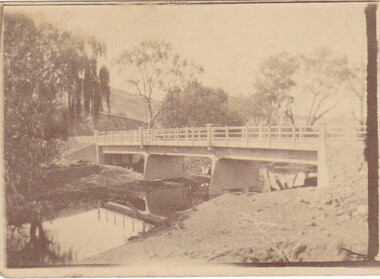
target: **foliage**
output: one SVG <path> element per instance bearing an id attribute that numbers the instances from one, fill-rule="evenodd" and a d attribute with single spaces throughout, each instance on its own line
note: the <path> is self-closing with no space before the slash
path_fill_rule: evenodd
<path id="1" fill-rule="evenodd" d="M 127 50 L 123 51 L 117 61 L 121 73 L 125 74 L 125 81 L 134 89 L 137 94 L 143 98 L 147 105 L 148 115 L 148 128 L 152 127 L 156 118 L 163 107 L 155 108 L 152 107 L 152 98 L 154 97 L 159 99 L 169 94 L 174 92 L 175 88 L 181 88 L 189 81 L 195 79 L 195 74 L 203 72 L 202 68 L 193 64 L 173 53 L 169 44 L 162 41 L 143 41 L 138 46 L 131 50 Z"/>
<path id="2" fill-rule="evenodd" d="M 280 53 L 280 54 L 270 57 L 264 61 L 259 70 L 260 74 L 257 78 L 254 85 L 256 93 L 253 94 L 252 99 L 253 99 L 252 116 L 258 122 L 267 125 L 277 121 L 276 116 L 277 111 L 281 110 L 287 114 L 294 124 L 294 121 L 292 111 L 284 108 L 289 106 L 293 102 L 293 98 L 289 95 L 289 91 L 295 86 L 295 82 L 293 79 L 293 75 L 298 65 L 297 60 L 293 57 L 286 53 Z"/>
<path id="3" fill-rule="evenodd" d="M 255 83 L 255 92 L 251 96 L 252 110 L 251 119 L 257 122 L 263 122 L 267 125 L 272 124 L 278 124 L 281 122 L 287 122 L 291 124 L 298 124 L 313 125 L 324 116 L 332 111 L 347 98 L 354 93 L 362 102 L 364 98 L 364 91 L 357 88 L 357 84 L 360 78 L 358 73 L 350 64 L 347 56 L 336 54 L 329 50 L 325 49 L 321 49 L 310 55 L 300 55 L 292 56 L 286 53 L 281 53 L 266 59 L 260 67 L 260 71 Z M 363 110 L 359 113 L 363 117 Z"/>
<path id="4" fill-rule="evenodd" d="M 220 89 L 214 89 L 206 87 L 196 81 L 189 83 L 182 91 L 177 87 L 166 96 L 163 102 L 164 109 L 161 114 L 160 119 L 164 127 L 195 127 L 204 126 L 207 124 L 212 124 L 220 126 L 228 125 L 233 126 L 243 125 L 243 121 L 239 115 L 235 112 L 230 112 L 228 108 L 228 97 L 227 93 Z"/>
<path id="5" fill-rule="evenodd" d="M 56 80 L 58 75 L 51 60 L 51 54 L 55 49 L 43 39 L 43 33 L 36 28 L 32 21 L 25 17 L 13 15 L 6 15 L 5 20 L 4 53 L 4 71 L 5 93 L 4 99 L 5 110 L 5 179 L 8 191 L 16 196 L 18 192 L 26 194 L 31 190 L 32 184 L 38 181 L 39 175 L 38 166 L 50 160 L 55 154 L 58 147 L 55 140 L 56 136 L 65 136 L 65 124 L 60 118 L 60 110 L 55 98 L 58 90 Z"/>
<path id="6" fill-rule="evenodd" d="M 101 96 L 104 95 L 109 101 L 109 92 L 94 91 L 100 88 L 97 84 L 102 83 L 102 88 L 106 88 L 109 81 L 108 71 L 103 69 L 102 77 L 98 79 L 96 57 L 104 53 L 104 46 L 92 38 L 82 38 L 65 31 L 61 31 L 48 24 L 36 25 L 33 20 L 25 16 L 17 14 L 5 14 L 4 51 L 4 74 L 5 92 L 4 96 L 5 118 L 4 132 L 5 176 L 7 199 L 7 204 L 14 209 L 28 198 L 30 193 L 41 186 L 41 166 L 47 164 L 59 154 L 61 139 L 67 137 L 69 128 L 81 115 L 83 98 L 85 112 L 96 117 L 101 109 Z M 80 71 L 83 71 L 85 82 L 81 82 Z"/>
<path id="7" fill-rule="evenodd" d="M 367 102 L 366 95 L 367 97 L 366 84 L 366 69 L 364 65 L 360 65 L 352 68 L 352 69 L 347 76 L 348 86 L 348 90 L 350 93 L 351 107 L 352 105 L 351 112 L 358 125 L 366 125 L 367 106 Z"/>
<path id="8" fill-rule="evenodd" d="M 301 113 L 306 116 L 305 125 L 313 125 L 325 115 L 333 110 L 344 100 L 350 96 L 347 93 L 347 83 L 352 73 L 347 56 L 335 54 L 327 49 L 321 49 L 312 55 L 300 57 L 301 63 L 298 80 L 300 92 L 295 92 L 298 103 L 292 104 Z"/>

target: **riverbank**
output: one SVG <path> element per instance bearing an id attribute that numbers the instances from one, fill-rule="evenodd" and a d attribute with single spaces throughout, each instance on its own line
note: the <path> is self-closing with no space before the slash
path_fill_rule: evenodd
<path id="1" fill-rule="evenodd" d="M 196 260 L 227 263 L 248 262 L 314 261 L 357 260 L 361 257 L 354 254 L 365 254 L 367 247 L 367 221 L 364 212 L 343 213 L 341 206 L 329 201 L 323 201 L 317 197 L 321 194 L 314 188 L 299 189 L 259 194 L 246 193 L 240 195 L 231 193 L 225 194 L 181 214 L 185 219 L 179 221 L 172 227 L 155 232 L 144 239 L 137 240 L 115 249 L 99 254 L 83 263 L 122 264 L 141 262 L 153 260 Z"/>
<path id="2" fill-rule="evenodd" d="M 66 215 L 70 212 L 76 212 L 76 209 L 90 209 L 97 206 L 98 201 L 104 202 L 109 201 L 115 201 L 121 203 L 130 202 L 140 210 L 144 210 L 145 205 L 143 199 L 147 194 L 156 191 L 166 191 L 168 194 L 177 192 L 177 195 L 187 194 L 192 193 L 189 208 L 198 199 L 197 195 L 202 194 L 206 198 L 199 186 L 209 182 L 209 178 L 200 176 L 189 176 L 177 179 L 153 181 L 143 181 L 143 175 L 132 170 L 116 166 L 98 165 L 87 162 L 79 161 L 60 161 L 45 168 L 43 172 L 44 188 L 38 191 L 38 196 L 30 197 L 30 200 L 39 200 L 48 201 L 55 209 L 56 213 Z M 180 209 L 184 208 L 177 204 Z M 153 198 L 157 199 L 157 195 Z"/>
<path id="3" fill-rule="evenodd" d="M 148 234 L 119 247 L 102 253 L 84 261 L 84 264 L 132 264 L 155 262 L 196 261 L 218 263 L 283 262 L 310 262 L 350 260 L 356 261 L 365 259 L 368 247 L 367 204 L 367 166 L 364 160 L 362 149 L 348 149 L 330 147 L 328 154 L 328 161 L 330 166 L 329 179 L 330 187 L 307 187 L 259 194 L 251 193 L 226 193 L 209 201 L 179 213 L 177 217 L 173 219 L 170 227 L 154 230 Z"/>

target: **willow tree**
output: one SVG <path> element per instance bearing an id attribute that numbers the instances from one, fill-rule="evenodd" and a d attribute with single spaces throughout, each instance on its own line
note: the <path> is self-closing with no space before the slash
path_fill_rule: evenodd
<path id="1" fill-rule="evenodd" d="M 148 128 L 153 127 L 156 119 L 158 115 L 164 108 L 162 104 L 155 109 L 152 105 L 153 98 L 161 99 L 178 87 L 183 88 L 186 83 L 195 79 L 196 74 L 203 72 L 202 67 L 195 65 L 173 53 L 169 44 L 162 41 L 143 41 L 136 47 L 131 50 L 124 50 L 120 55 L 117 61 L 120 72 L 124 75 L 124 79 L 136 94 L 142 97 L 147 106 L 148 118 Z"/>
<path id="2" fill-rule="evenodd" d="M 5 137 L 4 141 L 5 173 L 7 196 L 30 197 L 38 192 L 38 187 L 43 184 L 41 180 L 41 166 L 48 163 L 59 154 L 59 143 L 61 139 L 68 136 L 69 125 L 77 120 L 83 112 L 84 100 L 90 104 L 90 112 L 94 117 L 99 109 L 102 92 L 94 93 L 95 89 L 100 91 L 97 58 L 103 54 L 106 48 L 94 39 L 75 36 L 69 32 L 59 30 L 50 25 L 36 25 L 33 20 L 23 15 L 15 14 L 5 14 L 4 22 L 5 26 L 4 39 L 4 85 L 5 120 L 4 131 Z M 92 78 L 89 90 L 82 80 L 82 73 L 89 69 Z M 84 92 L 89 96 L 85 100 Z"/>
<path id="3" fill-rule="evenodd" d="M 99 67 L 98 59 L 104 56 L 106 52 L 106 47 L 95 38 L 91 37 L 86 37 L 76 36 L 68 32 L 61 33 L 57 30 L 54 31 L 58 33 L 58 38 L 56 46 L 61 57 L 61 70 L 67 74 L 64 78 L 62 91 L 66 93 L 67 102 L 67 106 L 71 120 L 77 121 L 83 112 L 85 116 L 91 116 L 96 120 L 102 107 L 102 95 L 107 101 L 107 106 L 110 107 L 109 98 L 110 93 L 109 84 L 109 76 L 106 66 Z"/>

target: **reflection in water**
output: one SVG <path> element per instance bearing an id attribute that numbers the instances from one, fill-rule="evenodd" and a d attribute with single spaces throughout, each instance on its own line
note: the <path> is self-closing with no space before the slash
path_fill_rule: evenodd
<path id="1" fill-rule="evenodd" d="M 60 263 L 69 263 L 79 261 L 97 254 L 109 249 L 122 245 L 127 242 L 129 237 L 138 235 L 139 233 L 150 229 L 151 225 L 139 220 L 104 209 L 95 210 L 89 211 L 74 215 L 53 220 L 53 223 L 47 222 L 43 223 L 46 237 L 38 237 L 35 241 L 30 241 L 28 235 L 24 233 L 29 230 L 29 226 L 25 226 L 22 239 L 24 240 L 17 245 L 23 247 L 17 251 L 13 251 L 13 255 L 18 254 L 16 257 L 17 261 L 13 260 L 10 265 L 38 265 Z"/>

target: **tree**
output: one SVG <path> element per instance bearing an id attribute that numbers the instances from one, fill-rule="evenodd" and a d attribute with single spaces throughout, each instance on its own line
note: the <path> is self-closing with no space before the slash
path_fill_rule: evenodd
<path id="1" fill-rule="evenodd" d="M 308 56 L 304 55 L 292 56 L 286 53 L 282 53 L 271 57 L 264 61 L 260 68 L 260 72 L 255 83 L 255 93 L 251 95 L 252 102 L 254 107 L 252 117 L 259 117 L 266 120 L 266 125 L 282 122 L 281 115 L 285 116 L 288 122 L 292 124 L 298 124 L 303 121 L 305 125 L 313 125 L 323 117 L 332 111 L 349 96 L 346 90 L 350 90 L 349 86 L 355 89 L 351 82 L 357 77 L 349 63 L 347 56 L 336 54 L 329 50 L 325 49 L 320 49 L 313 54 Z M 361 98 L 362 91 L 357 90 L 358 97 Z M 275 119 L 272 117 L 276 115 Z"/>
<path id="2" fill-rule="evenodd" d="M 37 29 L 32 20 L 23 16 L 10 14 L 5 16 L 4 51 L 4 97 L 5 117 L 4 128 L 5 138 L 4 142 L 5 164 L 5 178 L 7 192 L 17 196 L 20 192 L 24 195 L 28 194 L 39 180 L 40 165 L 49 161 L 57 154 L 58 146 L 56 139 L 65 135 L 67 125 L 61 117 L 63 111 L 57 102 L 59 72 L 57 72 L 55 63 L 51 60 L 54 49 L 44 38 L 43 32 Z"/>
<path id="3" fill-rule="evenodd" d="M 352 70 L 348 72 L 347 79 L 348 89 L 351 94 L 351 113 L 353 117 L 357 124 L 362 125 L 366 125 L 367 105 L 367 101 L 366 96 L 367 98 L 366 83 L 366 70 L 364 65 L 352 67 Z"/>
<path id="4" fill-rule="evenodd" d="M 43 183 L 41 179 L 41 172 L 42 166 L 48 164 L 59 155 L 61 139 L 67 137 L 70 124 L 81 115 L 81 102 L 83 91 L 87 90 L 80 80 L 79 72 L 86 66 L 91 69 L 95 69 L 93 77 L 96 77 L 96 63 L 94 56 L 84 55 L 84 51 L 86 43 L 93 41 L 94 47 L 89 48 L 95 52 L 99 50 L 100 44 L 96 43 L 93 39 L 78 37 L 66 32 L 58 30 L 50 25 L 42 25 L 36 26 L 32 19 L 22 15 L 14 14 L 6 14 L 4 20 L 5 25 L 4 42 L 4 103 L 5 111 L 4 134 L 5 177 L 7 200 L 7 213 L 12 212 L 12 208 L 35 193 Z M 99 106 L 99 93 L 90 92 L 89 100 L 92 105 L 94 116 Z"/>
<path id="5" fill-rule="evenodd" d="M 160 115 L 160 121 L 164 127 L 195 127 L 204 126 L 207 124 L 214 124 L 220 126 L 224 126 L 229 125 L 234 126 L 243 125 L 243 120 L 238 113 L 229 111 L 228 106 L 228 97 L 227 93 L 220 89 L 214 89 L 206 87 L 197 81 L 190 82 L 182 91 L 177 87 L 166 96 L 163 103 L 163 109 Z"/>
<path id="6" fill-rule="evenodd" d="M 109 85 L 109 75 L 108 70 L 104 65 L 98 70 L 99 66 L 98 59 L 105 55 L 106 51 L 105 46 L 94 37 L 84 37 L 71 34 L 70 32 L 57 30 L 52 25 L 40 28 L 49 30 L 52 35 L 45 38 L 56 47 L 56 56 L 54 60 L 60 72 L 65 74 L 60 81 L 61 91 L 67 100 L 67 107 L 72 125 L 80 119 L 83 111 L 85 116 L 91 116 L 96 121 L 100 111 L 102 110 L 102 103 L 103 97 L 106 99 L 108 108 L 110 106 L 109 99 L 110 94 Z"/>
<path id="7" fill-rule="evenodd" d="M 298 101 L 292 105 L 297 106 L 300 113 L 306 116 L 305 121 L 305 125 L 313 125 L 324 116 L 334 110 L 344 100 L 349 97 L 346 91 L 349 76 L 353 74 L 346 55 L 338 55 L 327 49 L 319 49 L 314 55 L 306 56 L 300 56 L 301 64 L 297 84 L 300 91 L 294 93 L 293 97 Z"/>
<path id="8" fill-rule="evenodd" d="M 117 61 L 121 73 L 123 73 L 128 84 L 134 89 L 136 93 L 143 98 L 147 105 L 148 117 L 148 128 L 152 127 L 156 118 L 164 107 L 161 106 L 156 109 L 152 107 L 152 101 L 153 97 L 160 99 L 164 97 L 168 94 L 172 94 L 177 88 L 181 88 L 189 81 L 194 80 L 195 74 L 203 72 L 202 68 L 191 63 L 177 55 L 173 54 L 169 44 L 161 41 L 143 41 L 136 47 L 130 51 L 126 50 L 122 52 Z"/>
<path id="9" fill-rule="evenodd" d="M 294 118 L 291 106 L 293 99 L 289 94 L 290 90 L 294 87 L 296 83 L 293 79 L 293 75 L 298 66 L 297 60 L 292 56 L 284 52 L 270 57 L 264 61 L 260 67 L 259 72 L 260 73 L 256 79 L 254 86 L 255 88 L 255 92 L 251 97 L 253 106 L 252 109 L 252 117 L 257 121 L 266 125 L 270 125 L 279 121 L 277 113 L 279 110 L 286 114 L 286 115 L 294 125 Z"/>
<path id="10" fill-rule="evenodd" d="M 110 76 L 107 67 L 104 66 L 100 68 L 99 75 L 100 90 L 102 94 L 102 97 L 105 98 L 107 107 L 107 111 L 109 115 L 110 111 L 110 87 L 109 85 L 110 81 Z"/>

